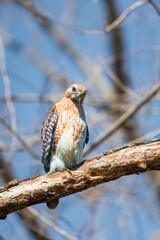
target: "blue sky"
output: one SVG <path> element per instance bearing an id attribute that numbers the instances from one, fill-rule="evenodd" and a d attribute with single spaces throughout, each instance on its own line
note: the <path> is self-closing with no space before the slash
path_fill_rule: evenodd
<path id="1" fill-rule="evenodd" d="M 98 78 L 95 84 L 80 68 L 75 60 L 63 49 L 42 29 L 33 16 L 20 6 L 9 1 L 0 7 L 0 35 L 4 32 L 21 45 L 21 49 L 13 49 L 7 42 L 5 37 L 3 37 L 5 48 L 7 72 L 10 80 L 11 88 L 11 95 L 31 97 L 40 94 L 53 94 L 53 100 L 58 93 L 62 96 L 67 86 L 72 83 L 77 82 L 85 85 L 89 91 L 85 104 L 86 114 L 90 131 L 90 145 L 99 134 L 109 128 L 114 119 L 102 109 L 96 107 L 89 97 L 101 99 L 102 93 L 98 87 L 102 84 Z M 144 239 L 148 239 L 160 229 L 158 211 L 158 197 L 150 179 L 147 174 L 128 176 L 95 188 L 95 192 L 100 195 L 96 203 L 86 200 L 87 194 L 80 193 L 61 199 L 60 204 L 55 212 L 50 212 L 43 203 L 35 207 L 40 213 L 51 219 L 55 214 L 59 216 L 54 223 L 76 236 L 80 230 L 80 239 L 118 239 Z M 35 6 L 46 15 L 52 19 L 54 28 L 64 34 L 70 45 L 92 65 L 93 69 L 99 68 L 106 84 L 104 88 L 110 85 L 114 86 L 113 82 L 106 73 L 102 65 L 102 60 L 109 64 L 113 56 L 111 45 L 111 34 L 83 34 L 77 33 L 77 29 L 81 31 L 92 29 L 105 29 L 108 15 L 104 1 L 93 1 L 89 0 L 83 1 L 54 1 L 35 1 Z M 159 51 L 154 47 L 160 48 L 160 18 L 147 4 L 136 9 L 126 18 L 121 28 L 125 55 L 124 68 L 130 80 L 129 88 L 141 96 L 159 80 L 159 72 L 160 58 Z M 26 139 L 39 133 L 45 115 L 52 103 L 39 101 L 17 101 L 13 102 L 16 111 L 18 132 Z M 43 167 L 39 161 L 34 159 L 26 151 L 13 153 L 3 152 L 5 159 L 9 161 L 15 177 L 22 179 L 31 177 L 37 174 L 44 174 Z M 160 127 L 160 98 L 157 97 L 150 101 L 135 117 L 136 128 L 141 136 L 155 130 Z M 31 236 L 16 214 L 10 214 L 6 221 L 1 222 L 0 228 L 3 239 L 31 239 Z M 88 157 L 97 155 L 103 152 L 128 143 L 124 132 L 120 130 L 91 153 Z M 40 55 L 54 77 L 52 78 L 46 76 L 37 62 L 28 55 L 29 49 Z M 119 15 L 127 8 L 137 1 L 115 0 Z M 11 142 L 11 137 L 1 124 L 1 141 L 7 144 Z M 6 116 L 6 120 L 10 122 L 10 115 L 5 104 L 0 103 L 0 114 Z M 49 233 L 53 239 L 64 239 L 50 228 Z M 4 88 L 2 76 L 0 73 L 0 95 L 4 97 Z M 40 156 L 41 146 L 39 142 L 31 148 Z M 96 232 L 91 238 L 87 237 L 92 229 L 92 221 Z M 139 99 L 128 96 L 129 104 L 134 103 Z M 98 123 L 94 122 L 101 116 L 102 120 Z M 122 189 L 127 189 L 128 193 L 124 194 Z M 64 25 L 71 23 L 70 28 Z M 107 102 L 110 96 L 105 96 Z M 159 2 L 155 1 L 160 7 Z M 71 223 L 66 224 L 67 220 Z M 61 99 L 57 97 L 56 101 Z"/>

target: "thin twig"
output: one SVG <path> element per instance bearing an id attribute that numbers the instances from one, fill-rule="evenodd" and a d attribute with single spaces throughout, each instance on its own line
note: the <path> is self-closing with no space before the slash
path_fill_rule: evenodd
<path id="1" fill-rule="evenodd" d="M 31 137 L 28 137 L 25 139 L 25 143 L 30 147 L 35 145 L 40 142 L 40 134 L 35 134 L 35 135 Z M 12 144 L 7 144 L 2 141 L 0 141 L 0 150 L 3 151 L 8 151 L 6 152 L 10 151 L 12 146 L 10 145 Z M 14 152 L 19 151 L 23 151 L 25 150 L 24 147 L 20 146 L 22 145 L 17 144 L 16 149 L 15 147 Z"/>
<path id="2" fill-rule="evenodd" d="M 55 102 L 63 96 L 63 93 L 57 94 L 37 94 L 33 93 L 35 94 L 24 94 L 12 95 L 11 97 L 12 101 L 23 102 L 39 102 L 39 101 L 51 103 Z M 0 96 L 0 101 L 3 102 L 5 101 L 5 98 L 2 96 Z"/>
<path id="3" fill-rule="evenodd" d="M 44 223 L 48 226 L 55 230 L 57 232 L 61 235 L 65 237 L 66 239 L 73 240 L 77 240 L 79 239 L 71 235 L 67 232 L 61 228 L 57 226 L 57 225 L 53 223 L 43 216 L 39 214 L 37 210 L 34 209 L 36 208 L 30 207 L 28 209 L 34 216 L 38 218 Z"/>
<path id="4" fill-rule="evenodd" d="M 146 103 L 159 92 L 160 88 L 160 82 L 159 81 L 158 83 L 142 97 L 138 103 L 128 108 L 130 109 L 128 110 L 114 123 L 111 126 L 108 130 L 100 135 L 97 139 L 90 147 L 85 150 L 84 155 L 85 156 L 98 146 L 105 140 L 110 136 L 118 129 L 131 117 Z"/>
<path id="5" fill-rule="evenodd" d="M 142 1 L 138 1 L 133 4 L 122 13 L 117 19 L 112 22 L 109 26 L 102 30 L 98 29 L 91 30 L 79 31 L 79 33 L 84 34 L 101 34 L 108 33 L 112 31 L 122 23 L 127 16 L 137 8 L 143 5 L 148 3 L 148 1 L 146 0 L 140 0 Z"/>
<path id="6" fill-rule="evenodd" d="M 12 1 L 18 4 L 27 10 L 33 16 L 34 16 L 39 24 L 52 40 L 56 42 L 63 50 L 73 61 L 86 76 L 86 77 L 90 79 L 95 86 L 96 83 L 96 87 L 101 91 L 104 96 L 107 96 L 108 99 L 113 99 L 113 88 L 111 84 L 109 82 L 104 75 L 100 65 L 96 64 L 92 59 L 90 59 L 84 54 L 79 51 L 77 47 L 70 43 L 62 31 L 57 30 L 54 26 L 54 23 L 51 18 L 48 17 L 35 7 L 32 1 L 28 0 L 14 0 Z M 97 78 L 98 80 L 98 85 L 97 82 Z"/>
<path id="7" fill-rule="evenodd" d="M 20 41 L 14 39 L 8 32 L 1 27 L 0 28 L 0 34 L 1 34 L 5 44 L 10 49 L 16 53 L 16 54 L 19 53 L 23 58 L 33 62 L 33 63 L 37 65 L 44 74 L 47 79 L 55 82 L 56 80 L 58 81 L 63 78 L 64 78 L 63 74 L 59 71 L 53 63 L 53 61 L 48 60 L 50 59 L 45 59 L 40 53 L 29 47 L 25 46 L 19 42 Z"/>
<path id="8" fill-rule="evenodd" d="M 112 70 L 110 66 L 105 62 L 104 61 L 101 57 L 100 60 L 100 62 L 104 68 L 106 72 L 109 76 L 122 91 L 128 93 L 126 94 L 130 94 L 133 97 L 139 98 L 139 97 L 136 93 L 126 86 Z"/>
<path id="9" fill-rule="evenodd" d="M 154 11 L 160 16 L 160 10 L 157 6 L 152 0 L 148 0 L 149 4 Z"/>
<path id="10" fill-rule="evenodd" d="M 126 59 L 137 54 L 139 54 L 144 53 L 149 51 L 153 51 L 155 52 L 160 51 L 160 46 L 150 46 L 152 47 L 145 48 L 134 50 L 133 50 L 126 52 L 120 52 L 117 60 L 115 57 L 116 56 L 112 56 L 107 59 L 107 63 L 110 65 L 114 64 L 115 62 L 120 60 L 122 59 Z"/>
<path id="11" fill-rule="evenodd" d="M 11 129 L 17 131 L 16 111 L 11 99 L 11 92 L 10 81 L 9 77 L 7 73 L 6 66 L 5 54 L 3 41 L 1 35 L 0 36 L 0 70 L 2 74 L 3 84 L 4 82 L 5 94 L 5 101 L 7 105 L 11 118 Z M 13 135 L 12 137 L 12 149 L 13 149 L 16 143 Z"/>
<path id="12" fill-rule="evenodd" d="M 125 18 L 133 11 L 137 8 L 145 4 L 147 4 L 148 1 L 146 0 L 140 0 L 142 1 L 138 1 L 133 4 L 120 15 L 116 20 L 105 29 L 105 33 L 107 33 L 111 31 L 115 28 L 120 25 L 122 21 L 124 21 Z"/>
<path id="13" fill-rule="evenodd" d="M 14 137 L 16 137 L 21 144 L 24 148 L 24 149 L 30 153 L 30 155 L 31 155 L 36 159 L 40 159 L 40 156 L 35 153 L 34 152 L 28 145 L 22 137 L 13 129 L 11 127 L 5 120 L 4 118 L 0 116 L 0 121 L 11 133 Z"/>
<path id="14" fill-rule="evenodd" d="M 127 143 L 129 145 L 139 142 L 143 142 L 147 140 L 149 140 L 155 136 L 155 135 L 160 134 L 160 128 L 157 129 L 146 134 L 135 139 L 134 140 Z"/>

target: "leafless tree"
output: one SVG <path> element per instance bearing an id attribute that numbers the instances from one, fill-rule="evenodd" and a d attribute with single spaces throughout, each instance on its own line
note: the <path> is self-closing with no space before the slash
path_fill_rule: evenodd
<path id="1" fill-rule="evenodd" d="M 84 157 L 96 159 L 104 152 L 127 145 L 159 138 L 160 132 L 160 78 L 159 74 L 160 56 L 159 36 L 160 8 L 156 1 L 148 0 L 133 1 L 132 5 L 129 1 L 110 0 L 74 1 L 67 0 L 55 1 L 7 0 L 0 0 L 0 131 L 0 179 L 3 191 L 2 196 L 7 189 L 5 184 L 9 182 L 13 188 L 18 189 L 19 181 L 28 178 L 34 181 L 45 178 L 41 162 L 41 151 L 40 136 L 41 126 L 45 115 L 50 106 L 59 100 L 68 86 L 77 81 L 89 89 L 85 103 L 85 107 L 90 134 L 90 140 L 84 152 Z M 26 209 L 21 202 L 21 210 L 9 215 L 0 228 L 0 238 L 8 239 L 10 235 L 10 230 L 3 231 L 6 225 L 15 228 L 15 224 L 24 224 L 24 234 L 15 229 L 14 238 L 19 239 L 22 233 L 28 239 L 59 239 L 99 239 L 114 238 L 114 232 L 124 239 L 128 236 L 132 236 L 132 239 L 154 239 L 156 228 L 158 230 L 160 189 L 159 178 L 159 171 L 152 171 L 148 174 L 128 176 L 113 180 L 123 175 L 120 163 L 122 158 L 120 149 L 119 159 L 111 176 L 109 170 L 104 171 L 106 175 L 102 181 L 99 180 L 105 166 L 96 170 L 91 174 L 95 181 L 91 180 L 91 185 L 85 178 L 85 172 L 81 171 L 86 183 L 79 186 L 79 190 L 89 189 L 81 193 L 76 193 L 61 199 L 59 206 L 55 211 L 48 210 L 43 202 L 47 199 L 42 196 L 40 203 Z M 128 165 L 130 173 L 144 172 L 151 170 L 159 170 L 159 142 L 157 139 L 157 156 L 152 148 L 149 156 L 154 157 L 150 165 L 143 160 L 146 156 L 144 150 L 145 144 L 137 146 L 141 154 L 141 160 L 135 155 L 139 163 L 138 168 Z M 57 173 L 73 180 L 76 175 L 76 169 L 71 176 L 68 172 Z M 131 163 L 134 158 L 124 149 L 125 154 Z M 93 168 L 87 161 L 84 165 L 88 172 Z M 90 189 L 90 187 L 109 180 L 109 182 Z M 67 196 L 68 192 L 64 195 L 57 191 L 57 197 Z M 144 234 L 142 225 L 149 230 Z M 26 203 L 25 207 L 37 202 Z M 81 211 L 84 216 L 78 217 Z M 72 184 L 73 190 L 77 183 Z M 34 178 L 37 174 L 43 176 Z M 50 197 L 49 192 L 46 197 Z"/>

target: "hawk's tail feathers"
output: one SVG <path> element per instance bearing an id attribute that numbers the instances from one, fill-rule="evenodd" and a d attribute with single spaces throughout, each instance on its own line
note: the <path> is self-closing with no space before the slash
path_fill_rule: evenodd
<path id="1" fill-rule="evenodd" d="M 60 199 L 55 199 L 55 200 L 47 202 L 46 204 L 48 208 L 53 210 L 54 209 L 58 206 L 59 200 Z"/>

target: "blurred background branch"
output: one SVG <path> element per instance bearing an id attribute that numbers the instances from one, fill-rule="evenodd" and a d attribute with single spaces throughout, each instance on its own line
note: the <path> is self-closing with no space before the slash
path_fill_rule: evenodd
<path id="1" fill-rule="evenodd" d="M 152 91 L 154 86 L 158 86 L 160 77 L 160 20 L 159 15 L 160 3 L 156 0 L 125 1 L 113 0 L 93 1 L 69 0 L 36 1 L 26 0 L 0 0 L 0 128 L 0 156 L 3 160 L 3 165 L 0 159 L 1 171 L 0 179 L 1 185 L 15 178 L 20 179 L 29 178 L 38 174 L 43 175 L 44 171 L 40 161 L 41 150 L 40 137 L 41 126 L 45 115 L 50 106 L 59 100 L 68 86 L 73 83 L 77 82 L 86 86 L 88 91 L 84 106 L 90 133 L 90 141 L 84 152 L 88 153 L 85 157 L 90 158 L 110 149 L 122 146 L 128 143 L 146 141 L 160 136 L 160 95 L 157 88 L 156 95 L 147 97 L 147 93 Z M 141 176 L 128 176 L 112 182 L 91 189 L 79 194 L 62 199 L 57 209 L 53 212 L 49 211 L 43 203 L 10 216 L 0 226 L 0 238 L 13 240 L 18 239 L 54 239 L 59 240 L 67 238 L 52 228 L 54 224 L 75 238 L 84 240 L 91 239 L 117 239 L 117 235 L 120 240 L 151 239 L 160 238 L 159 214 L 160 190 L 159 171 Z M 121 121 L 126 114 L 131 113 L 126 120 Z M 146 97 L 148 99 L 146 103 L 140 101 Z M 95 140 L 99 142 L 94 149 Z M 106 137 L 100 142 L 102 136 Z M 49 224 L 45 224 L 46 218 Z M 92 151 L 88 152 L 92 147 Z"/>

